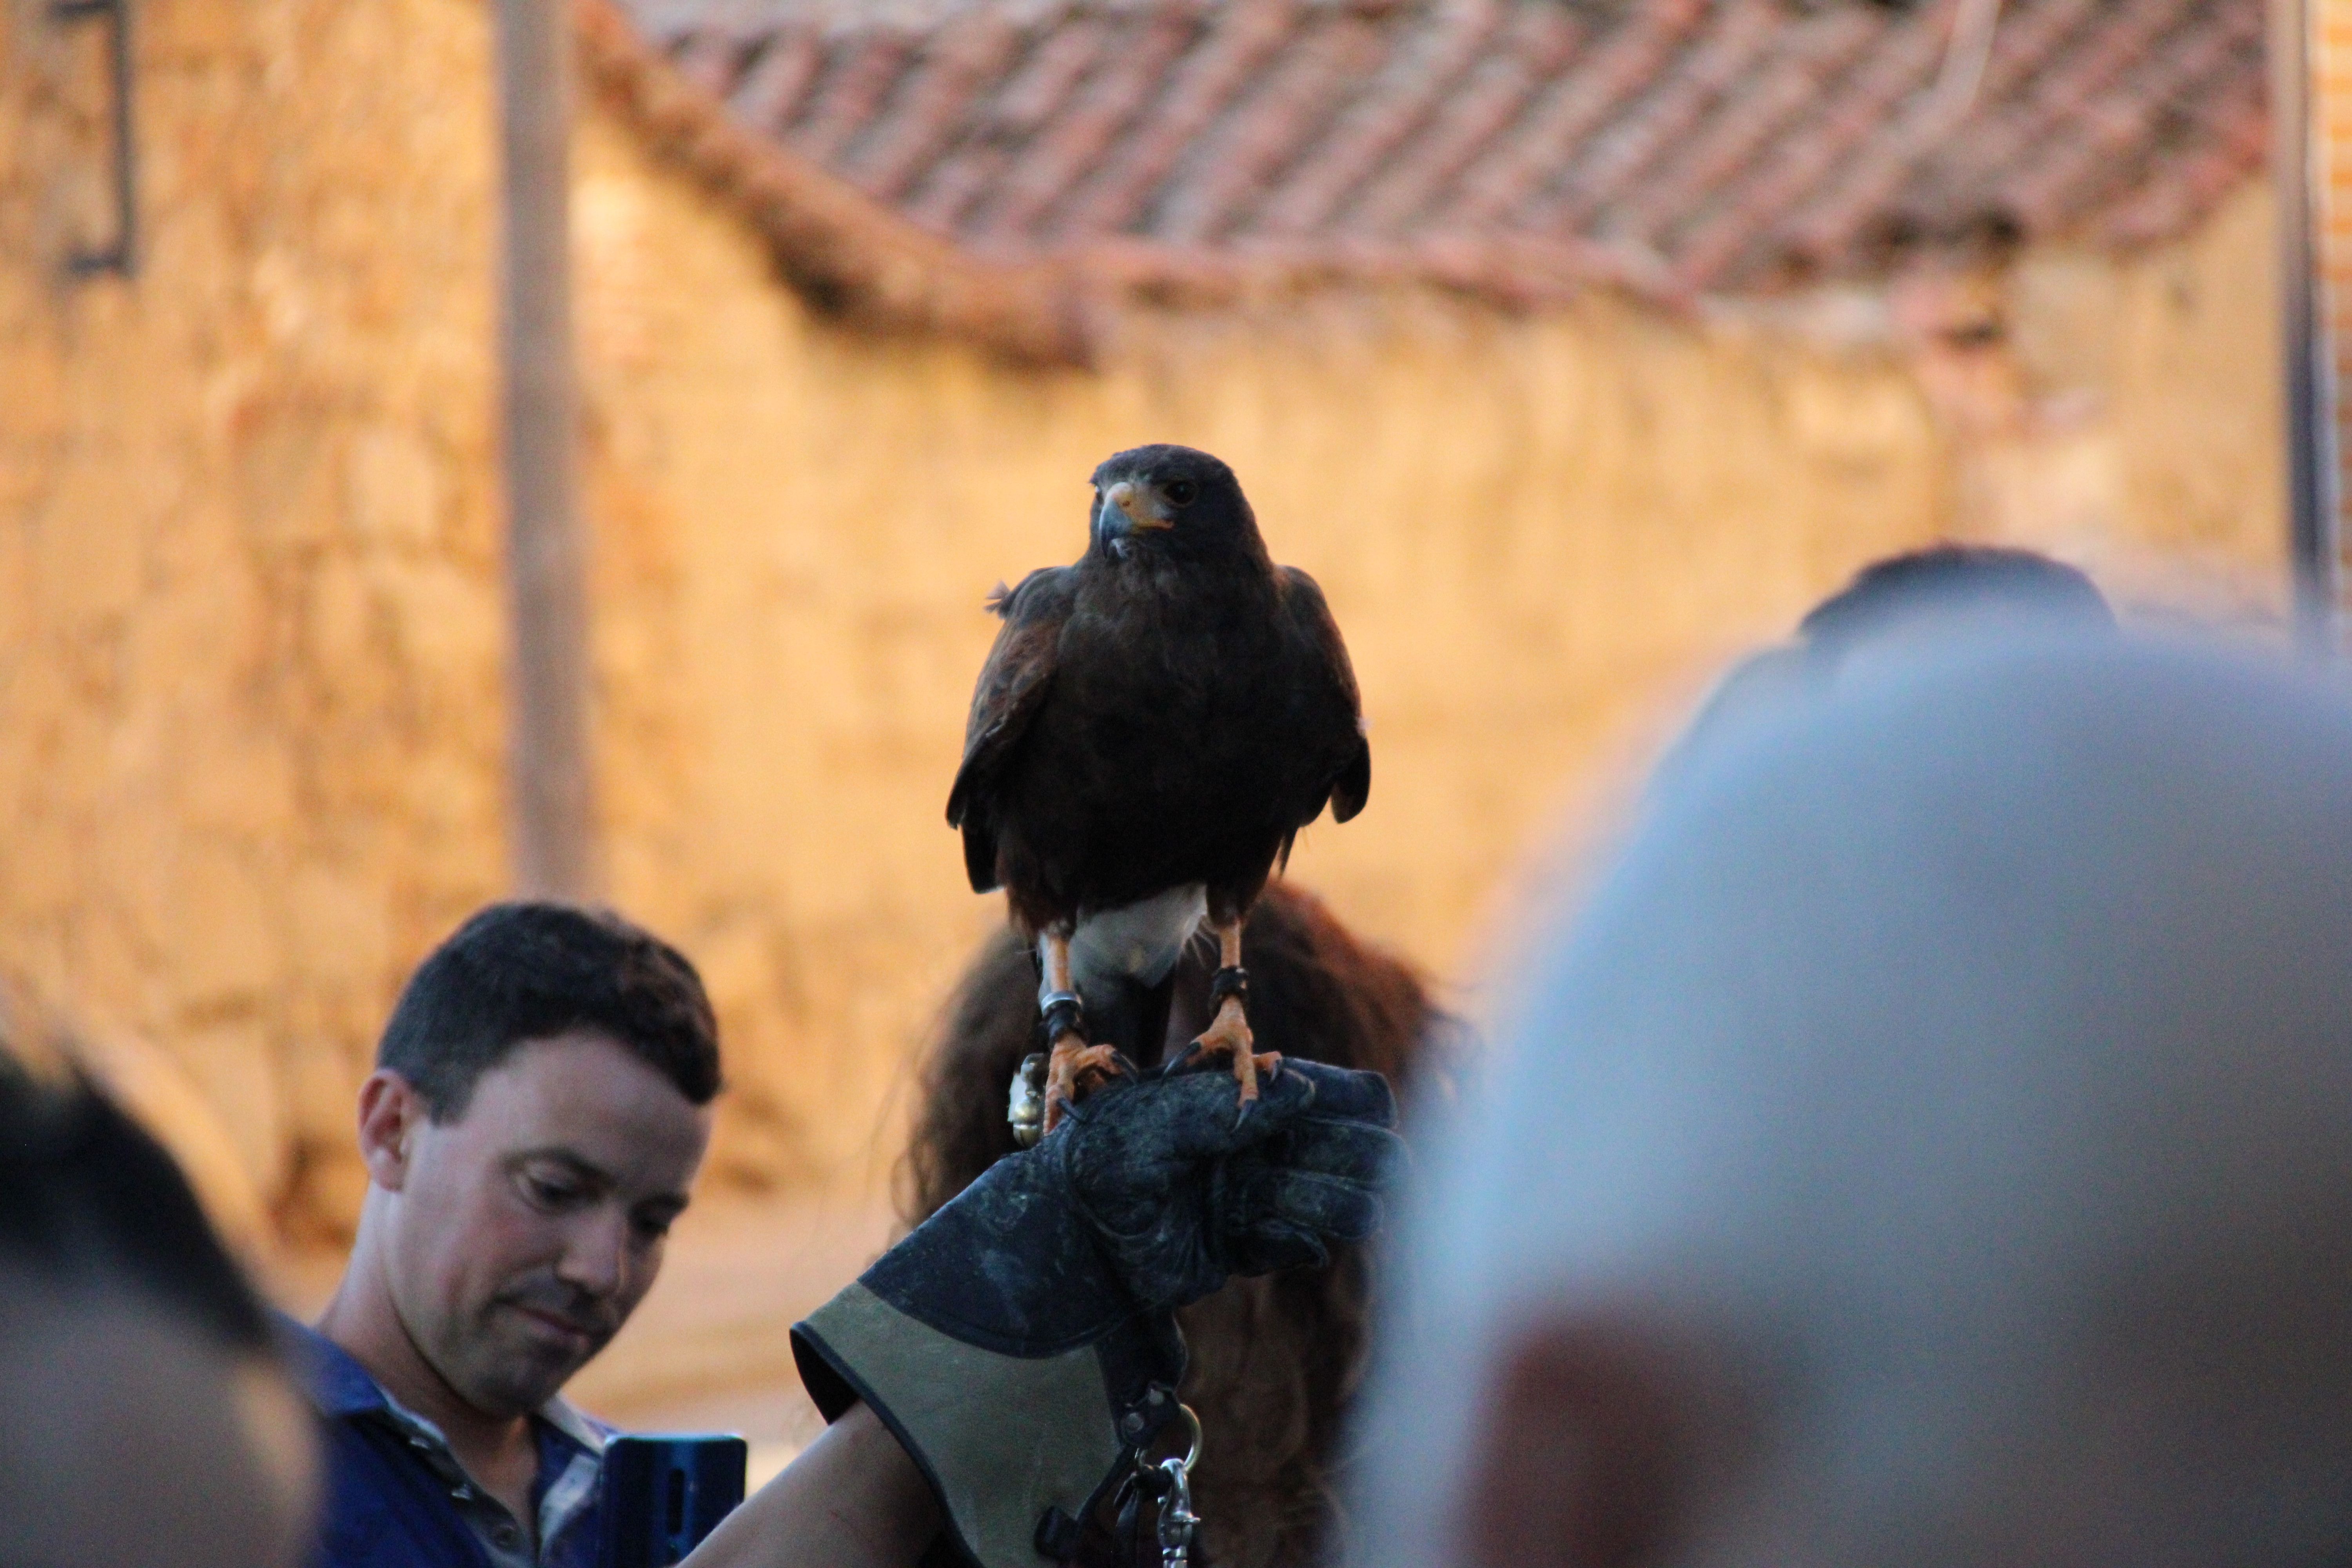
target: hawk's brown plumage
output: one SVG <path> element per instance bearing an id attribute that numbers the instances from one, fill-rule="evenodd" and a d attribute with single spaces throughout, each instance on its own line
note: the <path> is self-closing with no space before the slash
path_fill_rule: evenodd
<path id="1" fill-rule="evenodd" d="M 1238 925 L 1299 831 L 1328 805 L 1339 822 L 1357 815 L 1370 792 L 1370 762 L 1354 678 L 1339 632 L 1313 579 L 1271 562 L 1236 479 L 1221 460 L 1187 447 L 1157 445 L 1114 455 L 1096 471 L 1093 537 L 1076 564 L 1034 572 L 995 606 L 1005 622 L 978 682 L 947 817 L 962 830 L 967 870 L 975 891 L 1004 887 L 1016 925 L 1055 942 L 1067 940 L 1094 917 L 1198 886 L 1212 926 L 1238 942 Z M 1135 973 L 1154 985 L 1166 973 L 1157 954 Z M 1076 986 L 1091 1009 L 1099 1004 L 1079 975 Z"/>

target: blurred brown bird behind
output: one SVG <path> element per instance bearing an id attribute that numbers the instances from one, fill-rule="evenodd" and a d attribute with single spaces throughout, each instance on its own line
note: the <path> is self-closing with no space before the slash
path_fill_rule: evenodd
<path id="1" fill-rule="evenodd" d="M 1195 1504 L 1206 1522 L 1198 1563 L 1221 1568 L 1296 1568 L 1333 1559 L 1341 1439 L 1349 1404 L 1362 1375 L 1369 1334 L 1365 1249 L 1345 1247 L 1325 1268 L 1233 1282 L 1180 1313 L 1192 1357 L 1181 1394 L 1201 1415 L 1206 1437 L 1195 1482 Z M 1282 882 L 1267 888 L 1244 935 L 1257 1032 L 1273 1049 L 1339 1066 L 1373 1070 L 1423 1095 L 1443 1079 L 1461 1031 L 1411 965 L 1352 936 L 1311 893 Z M 990 936 L 963 974 L 921 1064 L 913 1132 L 899 1171 L 901 1215 L 910 1226 L 928 1216 L 1015 1145 L 1003 1112 L 1007 1082 L 1034 1044 L 1034 965 L 1020 937 L 1008 930 Z M 1197 948 L 1178 968 L 1167 1037 L 1181 1044 L 1209 1015 L 1210 962 Z"/>

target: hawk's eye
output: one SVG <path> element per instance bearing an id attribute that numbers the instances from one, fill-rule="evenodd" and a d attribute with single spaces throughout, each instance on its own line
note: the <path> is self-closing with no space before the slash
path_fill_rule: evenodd
<path id="1" fill-rule="evenodd" d="M 1169 482 L 1164 488 L 1164 492 L 1171 504 L 1179 508 L 1190 505 L 1198 496 L 1198 487 L 1192 480 L 1179 479 Z"/>

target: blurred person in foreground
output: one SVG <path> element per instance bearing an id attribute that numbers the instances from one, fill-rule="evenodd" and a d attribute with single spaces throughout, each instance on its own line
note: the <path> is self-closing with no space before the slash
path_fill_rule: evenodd
<path id="1" fill-rule="evenodd" d="M 306 1561 L 317 1466 L 299 1394 L 278 1361 L 266 1314 L 168 1154 L 101 1093 L 70 1074 L 37 1074 L 0 1049 L 0 1563 L 14 1568 L 294 1568 Z"/>
<path id="2" fill-rule="evenodd" d="M 315 1331 L 289 1323 L 327 1439 L 330 1480 L 320 1560 L 331 1568 L 572 1568 L 593 1562 L 604 1429 L 565 1404 L 559 1391 L 617 1331 L 656 1279 L 668 1228 L 688 1205 L 721 1082 L 716 1026 L 698 977 L 682 954 L 614 914 L 541 902 L 485 909 L 425 960 L 402 993 L 359 1100 L 359 1142 L 371 1180 L 347 1271 Z M 1041 1529 L 1082 1515 L 1129 1453 L 1171 1419 L 1180 1363 L 1167 1314 L 1224 1279 L 1316 1260 L 1370 1230 L 1392 1150 L 1392 1109 L 1378 1079 L 1302 1067 L 1270 1079 L 1263 1102 L 1236 1119 L 1230 1078 L 1212 1071 L 1106 1090 L 1035 1152 L 1001 1163 L 794 1331 L 804 1377 L 834 1425 L 695 1559 L 771 1563 L 909 1563 L 944 1531 L 987 1564 L 1032 1561 Z"/>
<path id="3" fill-rule="evenodd" d="M 1333 1531 L 1343 1419 L 1360 1378 L 1370 1332 L 1367 1248 L 1343 1242 L 1324 1265 L 1231 1282 L 1179 1312 L 1189 1354 L 1180 1395 L 1202 1418 L 1205 1436 L 1192 1490 L 1202 1530 L 1195 1561 L 1225 1568 L 1264 1568 L 1321 1562 Z M 1412 968 L 1350 934 L 1314 895 L 1278 881 L 1263 894 L 1243 938 L 1258 1044 L 1285 1057 L 1378 1073 L 1403 1093 L 1427 1066 L 1424 1050 L 1452 1028 Z M 1004 1112 L 1007 1088 L 1024 1057 L 1037 1049 L 1036 970 L 1030 948 L 1008 930 L 991 935 L 961 978 L 923 1066 L 907 1162 L 908 1220 L 925 1220 L 1017 1147 Z M 1180 965 L 1162 1051 L 1180 1050 L 1209 1023 L 1213 952 L 1190 951 Z"/>
<path id="4" fill-rule="evenodd" d="M 1927 642 L 1713 746 L 1664 788 L 1588 907 L 1532 966 L 1490 1077 L 1466 1092 L 1424 1162 L 1373 1402 L 1363 1554 L 1373 1564 L 1854 1565 L 2317 1564 L 2352 1560 L 2352 712 L 2342 691 L 2281 667 L 2047 624 L 2007 637 Z"/>

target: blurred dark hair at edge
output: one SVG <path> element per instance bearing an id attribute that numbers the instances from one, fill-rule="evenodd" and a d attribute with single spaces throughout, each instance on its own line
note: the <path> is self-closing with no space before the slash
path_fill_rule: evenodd
<path id="1" fill-rule="evenodd" d="M 68 1295 L 131 1295 L 209 1337 L 233 1355 L 274 1355 L 275 1336 L 261 1300 L 214 1228 L 183 1172 L 166 1150 L 72 1062 L 68 1043 L 48 1033 L 30 1037 L 23 1026 L 0 1013 L 0 1270 Z"/>
<path id="2" fill-rule="evenodd" d="M 669 1080 L 692 1104 L 709 1104 L 722 1088 L 716 1020 L 698 972 L 680 952 L 613 911 L 545 901 L 513 901 L 491 904 L 475 914 L 421 963 L 404 988 L 381 1037 L 376 1064 L 397 1072 L 419 1091 L 436 1122 L 462 1119 L 478 1079 L 523 1043 L 583 1030 L 608 1036 Z"/>
<path id="3" fill-rule="evenodd" d="M 1814 654 L 1832 658 L 1918 614 L 1996 602 L 2030 614 L 2113 627 L 2113 609 L 2088 576 L 2077 568 L 2032 551 L 2011 547 L 1946 542 L 1878 560 L 1861 568 L 1844 588 L 1816 605 L 1800 622 L 1799 636 Z"/>
<path id="4" fill-rule="evenodd" d="M 1791 701 L 1805 701 L 1836 681 L 1851 656 L 1883 640 L 1895 641 L 1943 617 L 2002 616 L 2073 634 L 2106 635 L 2118 627 L 2106 598 L 2082 570 L 2032 551 L 2011 547 L 1945 542 L 1883 558 L 1859 569 L 1844 587 L 1816 604 L 1801 619 L 1793 637 L 1750 653 L 1722 674 L 1660 758 L 1646 786 L 1654 793 L 1674 787 L 1693 774 L 1698 763 L 1730 735 Z"/>
<path id="5" fill-rule="evenodd" d="M 1202 1417 L 1206 1436 L 1195 1483 L 1195 1507 L 1205 1521 L 1198 1561 L 1222 1568 L 1268 1568 L 1332 1560 L 1345 1409 L 1362 1377 L 1369 1339 L 1366 1249 L 1349 1246 L 1323 1268 L 1232 1282 L 1180 1313 L 1191 1353 L 1181 1394 Z M 1385 1075 L 1399 1090 L 1440 1074 L 1462 1033 L 1412 966 L 1352 936 L 1315 896 L 1280 881 L 1268 887 L 1244 927 L 1244 960 L 1250 975 L 1249 1019 L 1259 1048 Z M 1015 1146 L 1005 1115 L 1009 1084 L 1023 1058 L 1038 1048 L 1037 973 L 1029 949 L 1008 929 L 989 937 L 959 982 L 919 1068 L 914 1129 L 900 1169 L 902 1217 L 919 1224 Z M 1213 953 L 1196 942 L 1179 968 L 1170 1037 L 1187 1038 L 1207 1024 Z"/>

